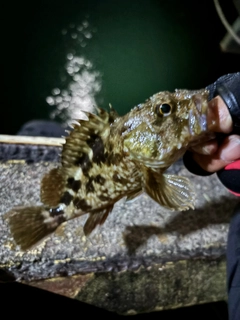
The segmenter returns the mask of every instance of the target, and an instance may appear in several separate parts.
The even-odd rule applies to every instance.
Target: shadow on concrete
[[[237,199],[230,200],[229,197],[222,197],[219,202],[212,202],[200,209],[194,210],[190,210],[181,212],[176,216],[168,223],[163,227],[158,227],[146,225],[127,226],[123,235],[123,238],[128,250],[129,255],[134,255],[137,249],[141,246],[153,235],[161,236],[162,235],[176,232],[180,235],[185,236],[191,233],[201,229],[205,228],[210,225],[215,225],[225,223],[229,223],[235,207],[237,203]]]

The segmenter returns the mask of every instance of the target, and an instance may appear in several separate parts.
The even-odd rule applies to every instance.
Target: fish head
[[[208,98],[209,92],[205,89],[195,91],[185,90],[176,90],[172,93],[167,91],[160,92],[154,95],[144,103],[134,108],[129,114],[125,122],[125,130],[123,133],[125,150],[127,150],[132,158],[143,163],[147,166],[152,167],[167,167],[179,158],[188,148],[204,141],[209,140],[209,135],[207,121]]]

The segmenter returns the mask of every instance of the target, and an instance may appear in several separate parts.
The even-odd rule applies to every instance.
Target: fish
[[[11,233],[16,243],[22,250],[26,250],[37,244],[43,239],[51,234],[63,223],[71,219],[87,214],[89,214],[82,231],[87,236],[99,225],[104,223],[117,201],[125,197],[127,202],[139,196],[142,192],[146,193],[161,206],[173,211],[177,210],[182,211],[194,208],[195,196],[194,189],[186,177],[168,174],[164,172],[184,154],[186,150],[211,138],[211,133],[208,128],[207,121],[208,97],[209,93],[206,89],[194,90],[177,89],[173,92],[162,91],[153,95],[143,103],[138,104],[130,112],[120,117],[111,105],[108,111],[98,107],[94,113],[85,112],[87,119],[74,121],[62,149],[60,164],[45,175],[41,182],[40,195],[42,206],[25,206],[13,208],[3,217],[8,221]]]

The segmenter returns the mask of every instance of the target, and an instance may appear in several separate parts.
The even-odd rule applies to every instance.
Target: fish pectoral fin
[[[87,236],[94,230],[97,225],[102,225],[105,221],[112,210],[113,209],[113,205],[111,205],[104,209],[98,210],[97,210],[88,214],[90,215],[85,223],[83,230],[85,235]]]
[[[165,174],[146,168],[144,171],[144,184],[145,192],[153,199],[161,205],[167,208],[167,209],[184,211],[190,208],[194,209],[195,194],[188,178],[178,176],[174,175]]]

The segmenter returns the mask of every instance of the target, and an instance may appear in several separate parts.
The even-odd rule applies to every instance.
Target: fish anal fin
[[[102,225],[105,221],[112,210],[113,209],[113,205],[112,205],[108,207],[107,208],[96,211],[89,213],[89,216],[84,226],[83,231],[84,229],[84,234],[87,236],[94,230],[97,225]]]
[[[28,249],[37,243],[48,235],[55,231],[58,226],[62,221],[60,223],[59,217],[53,218],[49,216],[49,212],[42,206],[37,206],[35,207],[20,207],[14,208],[10,211],[4,215],[4,219],[8,221],[11,233],[17,245],[19,245],[22,250]]]
[[[135,200],[135,198],[136,198],[143,192],[142,188],[137,190],[136,190],[131,193],[128,194],[126,198],[126,202],[131,202]]]
[[[48,173],[44,176],[41,182],[41,193],[40,195],[42,203],[51,207],[55,207],[59,204],[63,189],[64,189],[64,185],[65,181],[64,180],[64,176],[62,170],[59,168],[54,168]]]
[[[167,208],[167,209],[184,211],[190,208],[194,209],[195,194],[188,178],[183,177],[174,175],[164,174],[160,172],[153,170],[149,168],[145,168],[144,173],[144,188],[146,193],[153,199],[161,205]]]

